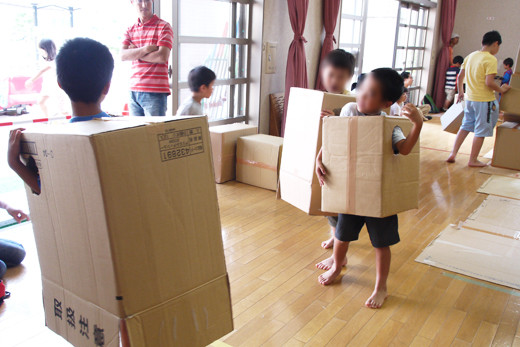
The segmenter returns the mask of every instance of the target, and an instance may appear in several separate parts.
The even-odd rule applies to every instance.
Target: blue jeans
[[[7,267],[11,267],[19,265],[25,257],[26,253],[24,247],[20,244],[10,240],[0,239],[0,279],[4,276]]]
[[[129,110],[131,116],[165,116],[167,108],[167,98],[169,94],[165,93],[158,93],[142,92],[130,91],[130,99]]]

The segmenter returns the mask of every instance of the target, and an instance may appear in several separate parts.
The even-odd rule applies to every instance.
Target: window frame
[[[356,4],[360,3],[362,7],[361,11],[361,15],[343,13],[342,3],[340,10],[339,36],[338,40],[340,49],[343,49],[349,52],[353,50],[353,49],[357,49],[356,65],[354,73],[355,76],[359,75],[363,68],[363,59],[365,42],[366,26],[368,10],[368,0],[355,0]],[[343,21],[344,19],[349,20],[356,22],[360,22],[360,32],[359,43],[354,43],[350,42],[342,41],[341,31],[341,27],[345,24]]]
[[[211,125],[229,124],[234,123],[243,122],[247,123],[249,119],[249,101],[250,89],[251,41],[252,27],[251,22],[252,16],[253,0],[213,0],[211,1],[230,3],[232,12],[231,17],[231,23],[237,23],[239,14],[243,17],[247,15],[247,21],[240,21],[238,25],[242,26],[237,31],[237,25],[231,25],[231,37],[217,37],[195,36],[180,35],[180,2],[183,0],[174,0],[171,5],[172,9],[171,19],[174,32],[173,48],[171,53],[170,62],[170,85],[172,93],[171,103],[172,113],[175,114],[180,102],[179,98],[180,94],[180,90],[188,88],[188,81],[179,81],[179,72],[181,49],[181,44],[223,44],[231,46],[230,63],[230,78],[216,80],[213,86],[229,86],[230,90],[229,95],[229,112],[226,118],[210,120]],[[240,71],[245,67],[246,73],[245,77],[236,77],[235,67],[238,64]],[[237,114],[235,117],[235,100],[239,109],[244,108],[244,114]],[[240,31],[247,32],[247,38],[237,38]],[[237,47],[241,51],[238,59],[236,53]],[[237,85],[242,85],[246,88],[237,88]],[[248,6],[237,6],[240,4]]]

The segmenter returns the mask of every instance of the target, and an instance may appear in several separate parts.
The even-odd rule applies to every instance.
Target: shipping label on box
[[[418,142],[409,155],[394,154],[392,143],[392,135],[395,127],[400,127],[406,136],[411,129],[412,124],[408,119],[401,117],[367,116],[355,117],[326,117],[323,121],[323,145],[322,149],[323,163],[327,171],[326,182],[322,192],[322,207],[325,212],[343,213],[373,217],[386,217],[404,211],[417,208],[418,204],[419,170],[419,146]]]
[[[204,329],[187,313],[177,318],[178,323],[197,336],[192,339],[177,340],[178,344],[207,345],[232,330],[232,318],[217,199],[212,163],[208,124],[205,116],[147,121],[147,119],[101,120],[59,125],[38,125],[23,134],[22,149],[26,159],[39,174],[42,194],[36,196],[28,188],[28,198],[42,273],[47,324],[53,330],[77,346],[95,346],[92,335],[87,339],[63,321],[68,308],[74,312],[78,329],[88,320],[88,334],[94,334],[95,326],[104,331],[105,341],[112,343],[118,320],[142,321],[144,313],[160,325],[173,307],[169,304],[191,293],[195,296],[184,304],[191,310],[213,312],[225,302],[227,307],[218,314],[209,315]],[[158,346],[160,337],[143,331],[138,335],[136,325],[127,324],[133,346]],[[218,287],[215,307],[198,297],[207,294],[197,289],[216,282]],[[188,277],[185,270],[189,268],[193,269]],[[60,311],[63,319],[54,316]]]
[[[513,122],[506,122],[497,127],[496,134],[495,144],[493,152],[492,166],[516,170],[520,170],[520,151],[518,150],[520,147],[520,124]]]
[[[297,88],[291,88],[287,113],[282,160],[280,170],[280,193],[283,200],[311,215],[327,215],[321,208],[321,188],[315,173],[315,165],[316,157],[321,147],[321,110],[329,110],[339,115],[343,106],[350,102],[355,102],[355,96],[350,96],[326,93],[314,90]]]
[[[240,137],[237,143],[237,162],[236,177],[237,181],[263,188],[272,190],[276,190],[278,186],[279,168],[283,145],[284,138],[260,134]]]
[[[441,117],[441,123],[443,130],[450,133],[457,134],[459,130],[463,120],[464,115],[465,101],[458,103],[454,103]]]
[[[230,124],[228,125],[214,126],[209,128],[210,130],[215,178],[217,183],[223,183],[235,179],[236,175],[236,144],[239,137],[257,134],[257,127],[252,125],[242,124]]]

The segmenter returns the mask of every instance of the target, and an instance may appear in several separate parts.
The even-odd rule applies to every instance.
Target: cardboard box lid
[[[461,115],[462,117],[464,113],[465,101],[459,103],[455,103],[440,117],[442,128],[446,131],[450,126],[454,129],[448,132],[453,132],[453,130],[457,132],[462,122]]]
[[[24,135],[25,141],[33,141],[40,167],[42,195],[28,194],[42,269],[42,275],[82,298],[121,317],[140,312],[226,274],[215,183],[211,161],[208,126],[206,117],[190,117],[137,126],[133,123],[102,121],[85,122],[85,131],[73,123],[69,125],[72,130],[49,131],[37,129]]]

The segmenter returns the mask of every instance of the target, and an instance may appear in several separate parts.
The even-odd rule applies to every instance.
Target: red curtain
[[[441,36],[443,44],[437,60],[435,81],[433,97],[436,104],[440,107],[443,105],[446,97],[445,90],[445,78],[447,69],[450,67],[450,59],[449,46],[454,26],[457,0],[443,0],[441,7]]]
[[[289,48],[286,71],[285,88],[284,115],[282,119],[281,134],[283,138],[285,128],[285,124],[290,88],[295,87],[308,88],[308,81],[304,43],[307,42],[303,36],[306,22],[309,0],[287,0],[290,20],[293,32],[294,32],[294,38]]]
[[[334,44],[336,43],[336,39],[333,35],[337,24],[337,20],[340,8],[341,0],[323,0],[323,20],[325,32],[325,37],[323,42],[320,61],[322,61],[327,54],[334,49]],[[319,65],[316,81],[315,89],[325,91],[321,79],[321,64]]]

